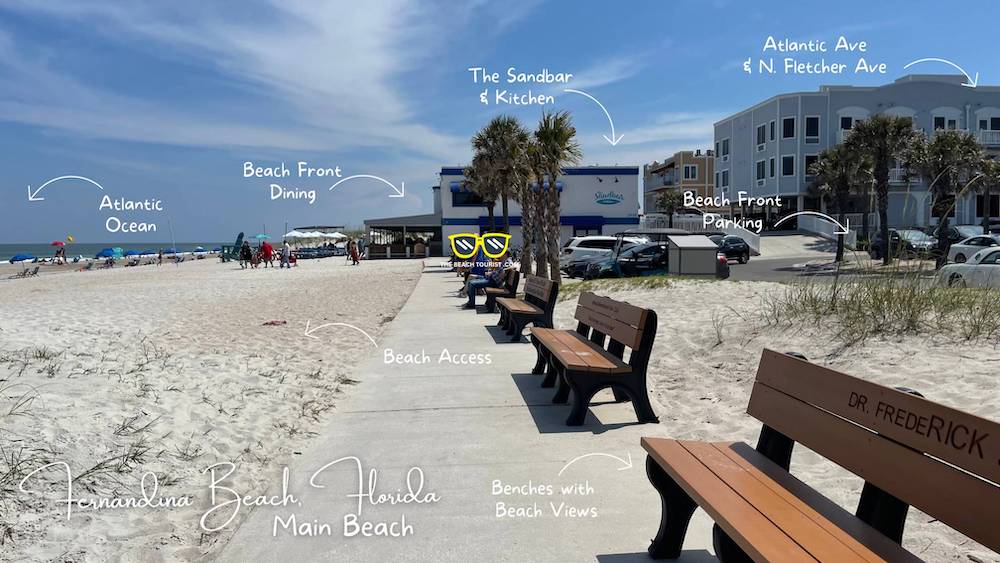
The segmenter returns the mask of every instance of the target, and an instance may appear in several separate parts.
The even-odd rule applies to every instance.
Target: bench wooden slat
[[[525,284],[525,294],[533,296],[547,302],[554,283],[552,280],[538,276],[527,276]]]
[[[616,301],[607,297],[600,296],[592,292],[584,292],[580,297],[578,303],[582,306],[610,317],[612,317],[635,328],[641,329],[645,320],[646,309],[641,308],[624,302]]]
[[[755,383],[747,412],[771,427],[892,495],[929,514],[969,537],[994,550],[1000,549],[1000,487],[872,432],[864,428],[760,383]]]
[[[534,327],[531,330],[532,335],[540,340],[550,352],[558,357],[562,364],[568,368],[576,370],[585,370],[589,368],[589,364],[584,359],[579,357],[573,349],[556,337],[556,334],[564,331],[556,329],[550,329]]]
[[[1000,424],[906,393],[870,382],[770,350],[764,350],[756,380],[761,383],[861,425],[908,446],[942,459],[1000,485]],[[770,424],[765,417],[761,421]]]
[[[574,349],[577,355],[586,362],[592,370],[610,373],[626,373],[633,369],[629,365],[592,343],[575,331],[561,331],[555,336],[563,342]]]
[[[509,310],[517,312],[521,312],[535,314],[541,314],[543,310],[533,305],[525,302],[519,299],[507,297],[497,298],[497,303],[501,304]]]
[[[875,562],[885,561],[881,557],[852,539],[843,531],[832,525],[823,526],[826,520],[800,500],[789,494],[780,494],[763,482],[759,471],[749,470],[728,457],[720,448],[728,448],[731,444],[714,444],[706,442],[677,441],[717,476],[819,561],[848,561],[853,560]]]
[[[843,540],[845,544],[858,543],[878,555],[882,560],[919,563],[920,559],[873,528],[782,468],[748,445],[743,443],[726,444],[716,443],[715,447],[734,462],[748,471],[776,493],[799,507],[802,512],[832,533],[845,533]]]
[[[811,555],[720,479],[693,455],[674,440],[644,437],[641,441],[644,448],[678,485],[707,512],[718,525],[749,555],[756,561],[781,561],[798,562],[815,560]],[[753,538],[752,543],[745,538]]]
[[[579,304],[576,310],[575,318],[590,327],[597,330],[630,348],[636,349],[641,342],[642,330],[631,326],[619,320]]]

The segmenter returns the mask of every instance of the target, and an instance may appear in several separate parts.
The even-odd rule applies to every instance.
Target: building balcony
[[[980,130],[978,133],[978,138],[981,144],[992,147],[1000,146],[1000,130]]]
[[[906,183],[906,170],[902,168],[891,168],[889,171],[889,182],[892,184],[902,184]]]

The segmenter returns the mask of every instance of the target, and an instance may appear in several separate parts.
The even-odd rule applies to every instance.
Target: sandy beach
[[[762,423],[745,413],[762,350],[768,348],[784,352],[800,352],[813,362],[884,385],[910,387],[929,399],[992,420],[1000,419],[1000,393],[995,392],[1000,351],[994,342],[971,343],[947,336],[914,335],[872,339],[848,347],[833,335],[833,326],[797,322],[771,326],[761,322],[762,298],[784,292],[786,286],[777,283],[680,281],[661,288],[615,288],[615,282],[594,284],[591,291],[657,311],[659,328],[649,367],[650,396],[661,422],[657,428],[650,427],[646,435],[708,441],[737,440],[755,445]],[[998,555],[911,507],[903,546],[926,561],[1000,561]],[[790,472],[853,513],[864,481],[799,445]],[[576,296],[562,300],[555,311],[556,326],[572,327]]]
[[[354,383],[353,368],[375,350],[363,331],[376,340],[406,300],[420,273],[420,261],[380,261],[352,268],[337,258],[301,262],[291,271],[274,269],[240,270],[238,264],[206,260],[137,268],[57,273],[51,268],[38,278],[0,281],[0,501],[0,535],[4,561],[165,561],[206,559],[222,544],[239,520],[220,533],[203,533],[198,519],[205,510],[205,465],[231,461],[238,470],[226,483],[245,494],[263,494],[272,483],[263,476],[300,454]],[[25,487],[42,494],[14,494],[26,472],[52,462],[65,462],[73,473],[74,496],[142,496],[142,473],[156,474],[159,497],[193,495],[193,506],[166,510],[79,510],[67,522],[64,505],[53,500],[66,497],[66,477],[59,468],[38,473]],[[307,320],[314,328],[325,323],[346,323],[361,330],[331,324],[304,336]]]

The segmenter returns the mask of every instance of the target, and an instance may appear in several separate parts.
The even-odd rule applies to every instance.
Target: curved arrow
[[[366,178],[378,180],[392,188],[397,193],[391,194],[387,197],[404,197],[405,182],[400,182],[400,187],[397,189],[393,184],[382,178],[377,176],[364,174],[355,175],[349,176],[340,180],[331,186],[329,190],[333,189],[340,184],[349,180],[359,178]]]
[[[27,188],[29,201],[43,201],[45,197],[36,197],[41,190],[47,186],[58,181],[65,180],[81,180],[92,184],[103,190],[105,189],[100,184],[93,180],[86,177],[73,175],[67,175],[54,178],[47,181],[32,192],[30,185]]]
[[[580,94],[590,99],[599,105],[606,115],[611,127],[611,139],[607,135],[603,135],[603,138],[613,146],[616,146],[618,142],[622,139],[623,135],[616,136],[614,123],[608,111],[602,103],[588,93],[582,91],[571,89],[564,89],[565,92]]]
[[[785,221],[799,215],[814,215],[832,222],[838,229],[833,233],[839,235],[844,235],[848,234],[850,225],[849,220],[846,220],[846,226],[841,224],[837,220],[830,216],[819,212],[811,211],[803,211],[797,212],[788,215],[775,222],[774,227],[776,227]]]
[[[574,459],[569,462],[559,471],[558,475],[561,476],[566,469],[575,462],[588,457],[597,456],[609,457],[618,461],[624,464],[617,469],[620,471],[632,468],[632,459],[629,451],[627,454],[627,460],[618,457],[611,454],[596,452],[594,453],[585,454]]]
[[[924,62],[940,62],[951,66],[958,70],[967,78],[967,82],[961,85],[972,88],[976,88],[979,77],[978,71],[973,79],[966,71],[956,64],[948,60],[939,58],[922,58],[909,63],[902,68],[906,69],[913,65]]]
[[[304,336],[306,336],[315,339],[319,338],[315,336],[312,333],[323,328],[331,326],[342,326],[351,328],[359,332],[368,338],[377,349],[378,347],[377,342],[365,331],[353,325],[346,323],[338,323],[338,322],[322,324],[311,328],[309,319],[307,321]]]

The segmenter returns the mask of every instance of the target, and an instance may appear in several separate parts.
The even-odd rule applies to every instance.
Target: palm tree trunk
[[[501,200],[502,206],[503,228],[503,232],[510,233],[509,208],[509,202],[508,197],[506,193],[504,193]]]
[[[862,237],[866,240],[870,242],[870,224],[871,204],[870,189],[866,186],[862,191],[863,206],[862,227]]]
[[[546,204],[545,199],[546,195],[544,191],[541,191],[534,196],[535,202],[533,217],[535,241],[534,240],[535,254],[535,275],[541,277],[548,277],[548,268],[547,221]]]
[[[560,195],[556,187],[558,174],[558,169],[549,173],[550,183],[550,187],[547,191],[549,205],[547,207],[547,223],[549,227],[549,235],[547,239],[549,267],[549,279],[558,282],[560,281],[561,273],[559,266],[560,220]]]
[[[891,261],[892,250],[890,246],[889,233],[889,229],[887,217],[888,201],[889,177],[889,163],[886,161],[877,163],[874,169],[874,174],[876,182],[876,191],[881,237],[883,248],[883,265],[888,266]]]
[[[847,193],[842,193],[838,198],[838,208],[839,215],[838,219],[841,225],[846,225],[846,217],[847,197]],[[841,263],[844,259],[845,239],[845,234],[840,234],[837,239],[837,247],[835,261]]]
[[[495,212],[494,214],[495,206],[495,202],[488,202],[487,205],[488,214],[490,230],[495,231],[496,230],[495,217]]]
[[[524,188],[521,204],[522,208],[521,219],[522,250],[519,258],[521,275],[532,275],[533,271],[533,258],[532,237],[534,236],[532,200],[531,188],[530,185]]]

